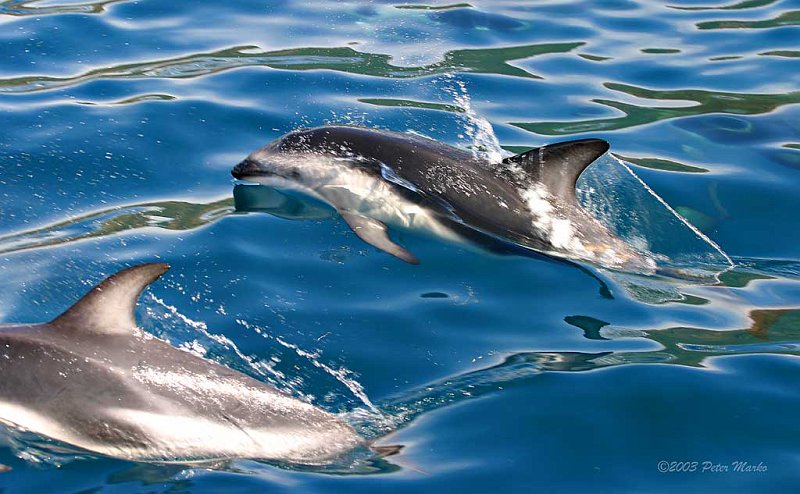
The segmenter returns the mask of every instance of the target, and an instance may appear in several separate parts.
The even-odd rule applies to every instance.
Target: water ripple
[[[101,14],[106,12],[106,7],[110,5],[132,1],[130,0],[106,0],[77,4],[70,4],[38,6],[34,4],[41,3],[41,0],[29,0],[27,1],[13,0],[0,1],[0,15],[23,16],[38,16],[56,14],[70,14],[74,13],[85,14]]]
[[[678,10],[693,11],[714,10],[742,10],[762,7],[770,5],[777,2],[779,0],[745,0],[733,4],[718,6],[678,6],[670,5],[667,7]]]
[[[442,10],[464,8],[473,8],[473,6],[467,3],[455,3],[457,4],[440,5],[442,6],[434,5],[410,4],[397,5],[394,7],[398,9],[419,10]]]
[[[702,30],[723,29],[765,29],[800,25],[800,11],[790,11],[782,13],[776,17],[769,19],[756,21],[732,20],[709,21],[697,23],[697,27]]]
[[[800,91],[774,94],[742,93],[724,92],[694,89],[666,90],[656,90],[621,83],[607,82],[603,85],[609,89],[623,93],[627,95],[651,100],[689,102],[682,106],[664,106],[658,107],[641,105],[606,99],[593,99],[592,101],[621,111],[625,116],[574,121],[548,122],[515,122],[510,124],[523,129],[545,135],[566,135],[584,132],[618,130],[676,118],[714,113],[724,113],[744,115],[752,115],[769,113],[783,106],[800,103]]]
[[[173,201],[151,202],[109,208],[88,213],[41,227],[0,236],[0,253],[9,253],[58,245],[92,238],[103,237],[141,228],[155,227],[175,231],[192,230],[211,223],[233,211],[233,198],[228,198],[212,202],[196,204],[182,201]]]
[[[637,338],[648,339],[658,345],[658,349],[626,351],[615,350],[596,352],[548,351],[519,352],[505,356],[500,363],[446,378],[387,399],[380,406],[395,419],[393,423],[384,425],[396,428],[408,423],[423,413],[467,400],[495,393],[499,390],[521,385],[546,372],[583,372],[619,366],[635,365],[666,364],[702,368],[711,367],[710,359],[723,356],[767,354],[800,356],[800,309],[780,309],[776,310],[756,310],[751,312],[752,325],[748,329],[725,331],[684,327],[675,327],[658,330],[638,330],[613,327],[609,323],[585,316],[570,316],[564,319],[569,324],[583,330],[586,338],[594,340],[605,340]],[[372,434],[379,435],[388,431],[379,429]]]
[[[580,42],[552,43],[482,49],[467,49],[448,51],[441,62],[420,66],[397,66],[390,63],[392,57],[388,55],[359,52],[349,47],[335,48],[301,48],[263,52],[259,47],[251,45],[237,46],[212,52],[200,53],[162,60],[125,64],[92,70],[72,77],[29,76],[0,79],[0,93],[26,93],[64,88],[87,82],[104,79],[149,78],[194,78],[242,67],[264,67],[287,70],[331,70],[349,73],[389,78],[411,78],[457,71],[514,76],[526,78],[542,78],[521,68],[509,65],[509,61],[527,59],[539,55],[568,52],[584,44]]]

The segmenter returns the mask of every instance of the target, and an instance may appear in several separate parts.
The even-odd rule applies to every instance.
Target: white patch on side
[[[304,431],[297,428],[287,430],[280,428],[268,429],[243,429],[231,423],[213,421],[200,416],[149,412],[135,409],[114,409],[107,412],[117,420],[140,425],[156,443],[152,449],[144,450],[137,448],[109,448],[109,454],[131,458],[171,459],[192,458],[226,458],[235,457],[273,459],[282,459],[300,461],[317,456],[308,452],[323,452],[331,447],[325,441],[332,439],[319,431]]]
[[[535,227],[544,232],[552,245],[556,248],[564,251],[576,257],[591,260],[596,256],[586,248],[577,236],[569,219],[559,217],[550,195],[542,184],[537,184],[521,191],[521,195],[534,215],[533,223]]]
[[[577,224],[567,217],[566,208],[558,203],[549,193],[542,184],[536,184],[519,192],[534,216],[532,223],[550,242],[557,252],[549,252],[552,254],[596,263],[609,268],[624,268],[646,273],[655,270],[655,262],[646,255],[646,251],[638,251],[623,240],[616,237],[599,221],[587,213]]]

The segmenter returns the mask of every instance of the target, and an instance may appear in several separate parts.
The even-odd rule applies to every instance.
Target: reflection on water
[[[160,484],[168,484],[169,488],[165,493],[175,494],[187,492],[191,492],[191,488],[195,483],[189,478],[185,478],[186,467],[181,465],[160,465],[140,464],[112,473],[106,480],[107,484],[112,485],[116,485],[136,482],[140,486],[156,486]]]
[[[395,5],[395,8],[399,9],[420,10],[442,10],[462,8],[473,8],[469,3],[454,3],[456,4],[440,5],[442,6],[434,5],[412,4]]]
[[[71,13],[90,14],[99,14],[105,12],[107,6],[118,3],[132,1],[130,0],[105,0],[96,2],[56,4],[50,3],[41,6],[35,5],[38,3],[45,3],[40,0],[6,0],[0,2],[0,15],[25,16],[37,16],[53,14],[67,14]]]
[[[742,10],[766,6],[776,2],[779,0],[744,0],[737,3],[719,6],[682,6],[670,5],[669,8],[680,10],[692,11],[693,10],[699,11],[706,10]]]
[[[117,105],[133,104],[148,101],[168,101],[175,100],[177,97],[165,94],[144,94],[127,98],[116,101],[100,103],[102,102],[78,101],[79,104],[95,106],[102,105],[106,105],[110,106]]]
[[[402,394],[382,403],[380,407],[394,418],[393,427],[399,427],[427,412],[515,386],[524,385],[531,379],[545,372],[581,372],[625,365],[648,364],[666,364],[706,368],[710,358],[723,356],[768,354],[800,356],[800,309],[780,309],[776,310],[755,310],[750,313],[752,325],[746,329],[728,331],[683,327],[675,327],[657,330],[643,330],[616,328],[603,321],[587,316],[568,316],[566,322],[583,330],[586,338],[597,340],[611,340],[621,338],[641,338],[657,343],[661,348],[653,350],[585,352],[549,352],[545,351],[523,352],[509,355],[496,365],[457,375]],[[379,429],[370,432],[377,436],[389,431]]]
[[[235,212],[264,212],[280,218],[295,220],[312,220],[335,217],[335,211],[325,204],[307,197],[262,186],[235,185],[232,197],[205,203],[195,203],[184,201],[172,201],[150,202],[114,207],[91,212],[38,228],[0,236],[0,253],[8,253],[46,247],[93,238],[104,237],[144,228],[158,228],[177,231],[193,230],[207,225]]]
[[[625,156],[617,153],[613,153],[611,154],[623,160],[642,167],[665,171],[688,173],[704,173],[709,171],[704,168],[693,166],[662,158],[636,157]]]
[[[169,230],[192,230],[213,222],[233,212],[233,199],[224,199],[208,203],[197,204],[181,201],[150,202],[110,208],[85,214],[39,228],[0,236],[0,253],[8,253],[57,245],[92,238],[108,236],[131,230],[153,227]]]
[[[607,82],[603,84],[606,88],[639,98],[654,100],[687,102],[685,106],[671,106],[657,107],[604,99],[593,99],[592,101],[621,111],[625,116],[575,121],[551,122],[517,122],[510,124],[535,133],[546,135],[566,135],[585,132],[618,130],[676,118],[716,113],[751,115],[769,113],[783,106],[800,103],[800,91],[773,94],[737,93],[693,89],[671,90],[655,90],[621,83]]]
[[[463,113],[466,111],[463,107],[455,105],[430,102],[409,100],[410,99],[380,98],[360,98],[358,101],[376,106],[385,107],[402,107],[433,110],[444,111],[454,113]]]
[[[712,21],[697,23],[697,27],[702,30],[717,29],[766,29],[778,27],[800,25],[800,11],[785,12],[771,19],[755,21],[749,20],[734,20]]]
[[[800,51],[790,50],[773,50],[761,53],[758,55],[769,56],[773,56],[791,58],[800,58]]]
[[[675,327],[657,330],[637,330],[614,327],[605,322],[585,316],[572,316],[565,318],[566,322],[583,330],[587,339],[646,338],[659,344],[663,348],[655,351],[614,352],[612,356],[604,357],[600,366],[617,365],[624,363],[658,362],[697,367],[702,367],[708,358],[729,355],[760,354],[764,353],[779,354],[800,355],[800,309],[772,309],[750,311],[751,326],[745,329],[725,331],[684,327]]]
[[[355,74],[392,78],[408,78],[456,72],[468,72],[505,75],[529,78],[540,78],[522,69],[508,64],[509,61],[525,59],[539,55],[568,52],[585,43],[579,42],[550,43],[494,48],[452,50],[445,53],[442,61],[422,66],[397,66],[390,63],[390,55],[359,52],[349,47],[333,48],[296,48],[283,50],[265,51],[254,45],[237,46],[206,53],[199,53],[170,59],[131,63],[97,69],[71,77],[29,76],[0,79],[0,93],[25,93],[63,88],[100,79],[148,78],[189,78],[200,77],[236,68],[258,66],[296,71],[313,70],[331,70]]]
[[[304,195],[300,195],[289,191],[283,191],[265,186],[236,184],[233,189],[234,207],[237,212],[261,212],[285,219],[294,220],[308,220],[332,218],[337,216],[336,212],[330,205]]]

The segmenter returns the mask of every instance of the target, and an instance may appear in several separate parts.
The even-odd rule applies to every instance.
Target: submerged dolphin
[[[650,273],[655,265],[623,241],[579,205],[575,193],[575,184],[582,171],[608,149],[608,143],[597,138],[558,143],[534,149],[493,164],[476,159],[471,153],[422,137],[389,131],[345,126],[327,126],[292,132],[254,152],[233,168],[232,175],[236,178],[281,188],[294,188],[332,205],[362,240],[409,263],[418,264],[416,256],[389,238],[386,224],[409,228],[421,228],[447,238],[493,243],[500,239],[550,256],[591,261],[609,267]]]
[[[102,282],[63,314],[47,324],[0,325],[0,422],[26,429],[96,453],[129,460],[165,462],[181,462],[231,458],[247,458],[321,465],[358,446],[370,446],[353,428],[331,414],[243,374],[182,351],[137,328],[133,311],[140,292],[169,268],[164,264],[144,264],[119,272]],[[399,451],[399,446],[372,447],[373,451],[383,456]]]

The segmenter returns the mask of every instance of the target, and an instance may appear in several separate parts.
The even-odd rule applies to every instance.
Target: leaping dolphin
[[[291,132],[251,154],[231,171],[235,178],[281,188],[297,189],[332,206],[362,240],[409,263],[419,263],[415,255],[389,238],[387,224],[408,228],[421,228],[450,239],[475,241],[500,239],[549,256],[589,261],[608,267],[638,272],[652,272],[656,266],[652,260],[636,251],[580,206],[575,195],[575,184],[583,170],[609,149],[608,143],[596,138],[557,143],[534,149],[493,164],[479,160],[470,153],[420,136],[389,131],[347,126],[326,126]]]
[[[0,325],[0,422],[35,432],[96,453],[128,460],[162,462],[184,462],[233,458],[248,458],[304,464],[324,464],[359,446],[370,447],[382,457],[400,450],[396,446],[372,446],[349,425],[333,415],[241,373],[182,351],[137,328],[133,310],[140,292],[169,268],[166,264],[144,264],[121,271],[105,280],[60,316],[48,323],[23,325]]]

